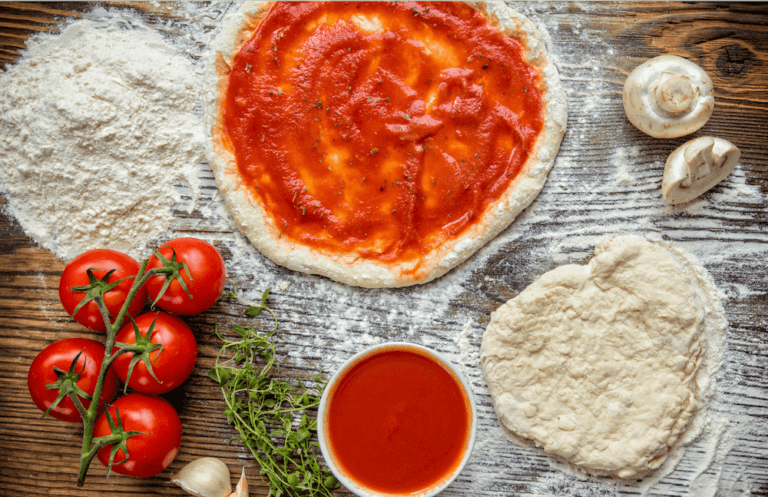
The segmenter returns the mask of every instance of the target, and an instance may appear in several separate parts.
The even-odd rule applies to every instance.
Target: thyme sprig
[[[306,386],[297,378],[296,385],[277,379],[274,375],[280,372],[275,360],[276,348],[271,338],[277,332],[278,324],[276,315],[266,304],[270,289],[262,294],[261,302],[255,303],[243,300],[234,289],[225,298],[235,299],[248,305],[246,316],[257,317],[264,309],[271,314],[274,323],[270,332],[259,334],[254,327],[233,326],[232,330],[240,337],[232,340],[220,333],[216,324],[213,334],[224,342],[209,376],[220,385],[226,406],[225,413],[228,423],[236,428],[238,434],[231,439],[238,439],[248,448],[260,466],[260,472],[270,488],[267,497],[332,495],[330,491],[341,486],[334,476],[318,462],[318,443],[312,440],[312,434],[317,431],[317,423],[305,412],[318,406],[326,382],[319,373],[312,378],[314,388]]]

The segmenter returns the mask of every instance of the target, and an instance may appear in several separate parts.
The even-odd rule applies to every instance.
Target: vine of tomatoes
[[[167,392],[183,383],[193,371],[197,356],[197,344],[191,329],[179,318],[170,313],[189,315],[203,312],[214,304],[223,291],[226,275],[223,258],[211,244],[197,238],[181,238],[163,244],[149,259],[139,262],[127,255],[113,250],[99,249],[86,252],[73,259],[64,269],[59,287],[59,294],[63,307],[72,318],[92,330],[106,332],[105,343],[79,338],[64,339],[50,344],[34,359],[28,374],[28,386],[33,402],[46,414],[61,420],[84,423],[81,459],[77,485],[82,487],[90,463],[95,456],[112,471],[140,478],[150,477],[164,470],[175,458],[181,442],[181,423],[175,410],[167,401],[155,395]],[[134,391],[110,404],[116,395],[118,377]],[[140,314],[150,296],[153,305],[165,310]]]

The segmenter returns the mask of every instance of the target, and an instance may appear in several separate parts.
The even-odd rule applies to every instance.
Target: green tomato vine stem
[[[78,396],[73,392],[68,395],[72,400],[81,416],[84,420],[87,413],[87,411],[82,403],[82,402]]]
[[[146,270],[148,259],[144,259],[124,303],[113,323],[110,322],[109,314],[102,296],[96,296],[94,299],[105,322],[107,334],[104,357],[91,402],[87,410],[84,409],[78,397],[73,393],[69,395],[82,415],[84,425],[80,464],[77,483],[77,487],[82,487],[85,481],[88,468],[93,459],[103,447],[120,442],[123,437],[115,435],[100,438],[96,444],[93,440],[94,425],[98,415],[98,409],[101,402],[101,396],[107,372],[114,361],[120,354],[131,351],[127,349],[120,349],[113,354],[112,351],[117,333],[120,329],[130,306],[141,287],[152,277],[156,275],[156,269]]]

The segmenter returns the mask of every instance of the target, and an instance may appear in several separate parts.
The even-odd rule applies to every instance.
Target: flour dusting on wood
[[[620,95],[624,78],[640,60],[628,59],[617,68],[617,60],[630,49],[605,41],[599,29],[575,19],[571,12],[586,13],[595,8],[588,4],[512,3],[512,7],[529,16],[547,37],[548,50],[554,57],[569,99],[569,125],[557,161],[540,196],[506,231],[446,276],[426,285],[398,290],[372,290],[345,286],[320,277],[296,273],[277,266],[258,253],[237,230],[217,190],[209,166],[199,165],[199,206],[195,187],[178,186],[179,201],[163,240],[193,233],[215,244],[224,253],[230,278],[249,300],[258,300],[265,287],[273,288],[269,303],[279,316],[279,359],[287,369],[332,372],[361,348],[397,339],[435,348],[459,365],[470,382],[478,404],[478,433],[474,452],[462,475],[441,495],[452,496],[656,496],[685,495],[706,497],[746,495],[767,488],[764,468],[751,462],[757,457],[768,458],[768,383],[765,378],[768,345],[761,333],[767,323],[765,261],[768,254],[768,233],[762,228],[768,213],[766,197],[745,172],[750,159],[745,155],[733,174],[694,202],[672,208],[660,196],[661,177],[667,155],[687,139],[659,140],[642,135],[624,117]],[[722,365],[715,376],[712,395],[697,427],[701,433],[659,470],[637,483],[585,477],[546,455],[538,448],[507,441],[494,412],[479,362],[480,341],[491,312],[555,266],[588,261],[595,244],[604,237],[624,234],[650,235],[674,243],[695,256],[724,294],[728,326]],[[199,10],[183,3],[172,26],[147,22],[165,36],[165,40],[192,61],[195,78],[204,72],[205,48],[237,5],[212,4]]]

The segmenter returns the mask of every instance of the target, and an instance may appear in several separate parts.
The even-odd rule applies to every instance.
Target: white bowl
[[[461,461],[452,473],[441,479],[428,488],[408,494],[409,497],[430,497],[439,493],[453,482],[465,466],[472,452],[476,436],[477,417],[475,400],[469,384],[461,372],[438,352],[422,346],[405,342],[391,342],[368,348],[356,354],[344,363],[334,374],[329,381],[325,389],[320,402],[317,419],[319,445],[323,456],[327,465],[336,478],[348,489],[361,497],[391,497],[398,494],[384,493],[365,487],[351,479],[338,468],[333,455],[329,447],[326,432],[327,405],[329,392],[334,392],[336,382],[354,365],[363,359],[393,349],[411,349],[429,356],[452,372],[455,377],[459,380],[471,407],[470,435]]]

